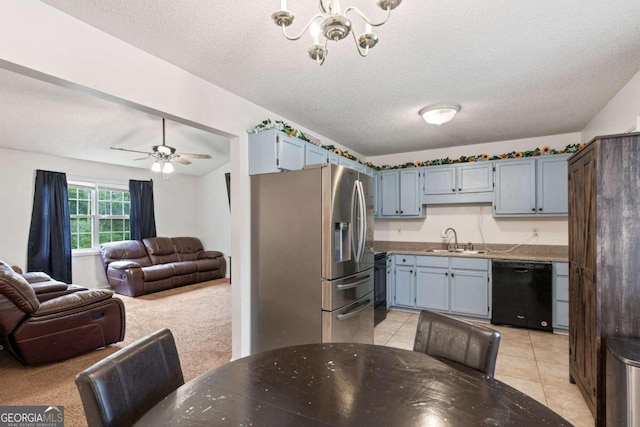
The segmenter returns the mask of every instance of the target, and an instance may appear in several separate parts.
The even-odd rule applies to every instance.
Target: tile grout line
[[[534,359],[536,363],[536,369],[537,369],[543,394],[545,401],[545,406],[550,407],[549,404],[549,399],[545,390],[544,383],[540,370],[540,368],[538,362],[538,357],[536,353],[535,348],[533,341],[531,337],[531,332],[527,330],[527,333],[534,357]]]

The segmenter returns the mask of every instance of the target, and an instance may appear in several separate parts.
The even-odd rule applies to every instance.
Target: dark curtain
[[[140,240],[151,237],[156,237],[156,230],[154,210],[153,185],[153,181],[141,181],[129,180],[130,201],[131,205],[130,212],[130,234],[132,240]]]
[[[71,240],[70,221],[66,175],[64,173],[36,170],[36,176],[33,207],[28,245],[28,251],[27,270],[44,272],[57,280],[68,283],[72,283],[71,251]]]

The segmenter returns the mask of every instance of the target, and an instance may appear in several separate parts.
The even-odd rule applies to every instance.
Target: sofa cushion
[[[175,262],[171,264],[174,270],[174,275],[182,275],[194,273],[198,271],[198,267],[197,263],[190,261],[186,261],[184,262]]]
[[[149,258],[153,264],[165,264],[179,261],[178,255],[176,253],[171,239],[166,237],[156,237],[152,238],[147,238],[142,240],[147,250]]]
[[[197,265],[197,271],[199,272],[210,271],[216,270],[220,268],[220,261],[217,259],[200,259],[192,262]]]
[[[144,282],[148,282],[155,281],[163,279],[171,278],[174,274],[174,270],[172,264],[160,264],[142,268],[143,278]]]
[[[115,261],[125,260],[135,262],[143,267],[152,265],[145,246],[141,241],[133,240],[126,241],[114,242],[100,244],[100,251],[101,259],[105,268],[111,263]]]
[[[32,272],[22,273],[18,272],[28,282],[32,284],[34,283],[43,282],[48,282],[52,280],[50,276],[47,274],[43,272]]]
[[[27,313],[32,313],[36,311],[40,305],[35,293],[29,284],[22,276],[18,274],[6,263],[0,260],[0,292],[20,309]]]
[[[113,296],[113,291],[105,289],[93,289],[91,290],[83,290],[43,302],[38,309],[33,314],[33,316],[42,316],[86,306],[101,301],[109,299]]]
[[[204,249],[202,244],[199,238],[193,237],[175,237],[170,239],[174,245],[174,249],[177,254],[180,261],[192,261],[198,259],[199,255]]]
[[[66,283],[54,280],[50,280],[45,282],[37,282],[29,284],[35,292],[37,294],[67,290],[69,286]]]

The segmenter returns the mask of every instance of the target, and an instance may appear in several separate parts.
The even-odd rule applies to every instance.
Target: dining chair
[[[413,350],[425,354],[461,364],[484,373],[489,378],[493,379],[500,340],[500,333],[492,329],[442,314],[426,310],[421,310]]]
[[[157,403],[184,383],[183,375],[173,335],[168,329],[163,329],[142,338],[100,361],[78,374],[75,380],[80,394],[89,427],[100,426],[130,426],[140,418]]]

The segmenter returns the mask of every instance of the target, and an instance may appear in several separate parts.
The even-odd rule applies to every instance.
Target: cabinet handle
[[[531,208],[533,209],[531,210],[535,212],[537,210],[535,208]]]
[[[398,214],[398,211],[396,209],[395,213]]]
[[[543,211],[543,208],[540,208],[537,210],[542,211]]]
[[[458,188],[459,193],[461,190],[461,188]]]
[[[451,276],[451,277],[455,277],[454,273],[452,271]]]
[[[450,274],[447,272],[445,272],[445,276],[448,276]]]
[[[456,191],[454,187],[452,190],[454,193]]]
[[[413,270],[410,270],[410,274],[413,274]]]
[[[401,209],[400,213],[403,214],[403,211]]]

